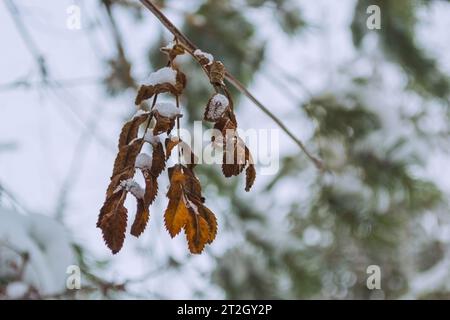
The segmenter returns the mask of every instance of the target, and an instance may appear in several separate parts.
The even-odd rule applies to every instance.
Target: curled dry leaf
[[[168,55],[169,60],[172,61],[179,55],[181,55],[185,53],[184,47],[179,44],[173,42],[168,45],[159,49],[163,52]]]
[[[168,160],[174,147],[175,147],[179,144],[181,140],[176,136],[170,136],[165,139],[166,156],[166,160]]]
[[[131,234],[137,237],[143,232],[146,226],[149,219],[149,203],[145,201],[146,197],[145,191],[142,188],[137,182],[131,179],[121,181],[119,186],[114,193],[125,191],[131,193],[136,199],[137,203],[137,207],[135,219],[131,228]]]
[[[156,109],[153,113],[156,120],[156,123],[153,129],[153,133],[154,135],[158,135],[165,132],[169,134],[170,134],[171,130],[174,128],[176,119],[182,115],[178,115],[171,117],[164,116],[160,114]]]
[[[221,94],[214,94],[209,100],[205,109],[204,118],[204,120],[212,122],[215,122],[219,120],[223,116],[225,112],[229,107],[229,101],[227,97]]]
[[[228,117],[227,118],[226,116],[219,119],[215,122],[214,128],[214,132],[211,138],[212,142],[215,144],[220,146],[223,145],[225,139],[223,139],[227,136],[227,132],[229,135],[230,133],[234,134],[236,127],[235,123]]]
[[[124,206],[124,202],[128,191],[132,192],[136,198],[143,198],[138,192],[133,192],[134,189],[126,187],[123,183],[134,177],[136,159],[142,147],[143,139],[137,139],[137,135],[139,130],[139,126],[145,122],[150,120],[151,114],[145,113],[134,117],[123,126],[119,139],[119,151],[115,160],[111,180],[106,193],[106,199],[102,207],[98,218],[97,225],[102,231],[105,242],[114,254],[118,252],[122,247],[125,236],[127,217],[127,210]]]
[[[191,148],[188,144],[181,140],[179,144],[180,148],[180,150],[183,162],[188,168],[193,169],[197,164],[199,159],[198,158],[194,153]]]
[[[171,83],[165,82],[167,83],[160,83],[152,85],[141,85],[138,91],[137,95],[135,99],[135,104],[138,105],[145,100],[152,98],[155,94],[166,93],[170,93],[176,96],[181,94],[184,89],[186,85],[186,76],[180,71],[176,69],[176,81],[175,85]]]
[[[240,143],[241,139],[234,137],[225,137],[224,141],[223,150],[223,157],[222,170],[225,177],[237,176],[242,172],[245,167],[246,163],[245,154],[245,144],[244,146]]]
[[[185,232],[190,252],[194,254],[199,254],[203,251],[205,244],[210,243],[210,231],[208,223],[203,217],[198,214],[191,214],[187,216],[187,220],[185,226]],[[191,210],[191,208],[188,209]]]
[[[216,129],[216,133],[212,138],[213,143],[217,145],[222,145],[223,149],[223,156],[222,171],[225,177],[238,176],[247,166],[246,173],[246,185],[245,190],[249,191],[255,180],[256,176],[256,172],[253,159],[249,150],[244,141],[238,136],[236,129],[236,123],[229,116],[225,116],[216,121],[214,129]]]
[[[222,62],[218,61],[214,61],[211,65],[209,71],[210,82],[214,85],[218,85],[219,86],[224,85],[224,82],[226,70],[225,67]]]
[[[135,172],[135,168],[134,168],[137,156],[140,152],[142,145],[142,139],[135,139],[132,143],[125,145],[120,148],[115,160],[112,174],[110,184],[107,190],[107,197],[111,195],[118,186],[120,181],[128,179],[133,177]]]
[[[156,197],[158,189],[157,179],[160,174],[165,168],[165,156],[162,143],[155,139],[150,140],[153,150],[152,157],[147,156],[151,163],[149,166],[144,165],[140,168],[143,174],[145,181],[145,191],[142,198],[137,198],[137,212],[131,230],[131,234],[137,237],[145,230],[150,215],[149,211],[149,207]]]
[[[129,144],[135,139],[137,138],[138,133],[140,125],[144,123],[145,121],[150,120],[150,113],[145,113],[134,116],[131,120],[130,120],[124,124],[121,131],[118,146],[120,150],[120,148]]]
[[[157,179],[161,173],[165,168],[165,158],[164,149],[162,143],[159,141],[153,144],[153,150],[151,159],[152,162],[150,168],[141,168],[145,181],[145,188],[144,203],[148,206],[152,203],[156,197],[158,190],[158,186]]]
[[[107,190],[107,198],[117,187],[121,180],[125,180],[131,178],[134,174],[134,165],[136,158],[139,153],[142,146],[142,139],[137,139],[137,135],[139,130],[140,125],[146,121],[150,121],[151,113],[145,113],[134,117],[124,125],[121,131],[118,145],[119,151],[114,162],[113,171],[110,184]]]
[[[152,204],[155,199],[157,195],[158,189],[157,177],[156,177],[152,174],[149,172],[143,171],[143,173],[145,181],[145,194],[144,199],[145,203],[149,205]]]
[[[201,187],[198,180],[190,168],[180,165],[175,165],[169,169],[170,187],[167,196],[169,199],[169,203],[165,213],[165,224],[169,233],[173,238],[184,228],[188,244],[189,250],[193,253],[201,253],[205,245],[211,243],[215,238],[217,231],[217,222],[213,213],[203,205],[204,199],[201,195]]]

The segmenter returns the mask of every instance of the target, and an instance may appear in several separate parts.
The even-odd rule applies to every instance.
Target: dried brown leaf
[[[164,148],[161,142],[160,142],[153,144],[152,160],[151,173],[156,177],[158,177],[165,168],[165,162],[166,160],[165,155]]]
[[[195,254],[199,254],[203,251],[205,244],[209,243],[210,236],[209,233],[209,227],[207,221],[201,216],[197,214],[189,214],[185,227],[185,231],[189,249],[191,253]]]
[[[141,104],[144,100],[150,99],[155,93],[156,89],[154,86],[150,85],[151,86],[145,85],[141,85],[138,91],[137,95],[135,99],[135,104],[137,105]]]
[[[209,73],[210,77],[210,82],[215,85],[223,85],[226,71],[225,67],[222,62],[218,61],[213,61],[210,67]]]
[[[107,195],[111,195],[116,188],[119,184],[121,180],[125,180],[134,176],[135,170],[134,168],[136,159],[142,147],[142,139],[135,139],[132,143],[125,145],[120,148],[115,160],[114,165],[113,171],[110,184],[107,190]]]
[[[216,236],[217,232],[217,220],[213,212],[209,209],[200,203],[200,204],[196,203],[197,206],[199,210],[199,212],[202,218],[204,218],[208,225],[209,231],[209,233],[208,244],[212,243]]]
[[[237,176],[242,172],[245,167],[246,162],[245,155],[245,143],[243,146],[241,141],[238,137],[234,136],[229,136],[225,137],[225,142],[223,146],[223,159],[222,170],[225,177]]]
[[[234,136],[228,135],[224,138],[223,145],[223,156],[222,171],[225,177],[237,176],[242,172],[245,167],[247,167],[246,172],[246,183],[245,190],[248,192],[252,186],[256,178],[256,171],[254,165],[253,159],[251,155],[250,151],[241,138],[237,134]]]
[[[215,95],[211,96],[207,103],[205,110],[203,119],[206,121],[215,122],[219,121],[219,119],[223,117],[228,115],[227,109],[228,111],[229,107],[229,100],[227,105],[222,103],[215,100],[214,99],[217,94],[213,94]]]
[[[161,48],[161,51],[167,54],[169,58],[170,61],[172,61],[179,55],[181,55],[185,53],[184,47],[178,44],[175,44],[170,48],[165,47]]]
[[[256,171],[254,165],[255,164],[249,164],[246,170],[246,185],[245,189],[247,192],[250,191],[251,188],[256,178]]]
[[[187,79],[185,74],[179,70],[177,70],[176,81],[176,88],[179,96],[182,92],[186,86],[187,82]]]
[[[156,110],[154,113],[156,121],[155,125],[153,129],[153,133],[154,135],[158,135],[165,132],[170,135],[170,132],[173,128],[175,125],[176,117],[171,118],[160,115]]]
[[[137,209],[135,219],[132,225],[130,233],[135,237],[139,237],[145,229],[147,225],[150,216],[148,204],[146,204],[144,199],[137,199]]]
[[[119,148],[120,148],[129,144],[132,140],[136,138],[139,130],[139,126],[143,123],[148,119],[149,119],[150,115],[148,112],[147,114],[143,114],[138,116],[133,117],[130,121],[126,122],[122,128],[119,139],[119,145],[118,143]]]
[[[191,200],[193,199],[196,201],[201,201],[202,204],[205,200],[202,196],[201,191],[201,185],[199,180],[195,175],[191,167],[183,167],[183,171],[185,176],[184,184],[183,188],[185,192]]]
[[[158,187],[157,178],[150,173],[151,172],[145,172],[144,170],[143,175],[144,173],[145,183],[145,193],[144,200],[149,206],[154,201],[157,195],[158,189]]]
[[[184,89],[186,85],[186,76],[181,71],[177,70],[177,72],[175,85],[168,83],[162,83],[154,85],[141,85],[138,91],[137,95],[135,99],[135,104],[138,105],[144,101],[153,97],[154,95],[164,93],[170,93],[176,96],[180,95]]]
[[[187,167],[191,169],[195,167],[198,162],[198,158],[194,153],[189,145],[183,141],[179,141],[181,142],[179,143],[181,154],[184,162],[187,166]]]
[[[174,147],[178,145],[180,143],[180,139],[177,137],[169,137],[165,139],[166,156],[166,160],[168,160]]]
[[[105,242],[112,252],[114,254],[121,250],[125,237],[127,218],[127,209],[123,206],[125,199],[126,193],[125,191],[121,191],[106,199],[106,200],[101,210],[97,224],[97,226],[102,230],[103,236]]]

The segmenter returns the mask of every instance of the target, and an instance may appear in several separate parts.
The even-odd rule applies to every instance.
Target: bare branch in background
[[[34,40],[27,29],[25,25],[20,17],[20,13],[17,7],[12,0],[6,0],[5,3],[8,10],[26,46],[38,65],[40,74],[43,80],[46,81],[48,75],[48,71],[44,56],[41,53],[36,44]]]

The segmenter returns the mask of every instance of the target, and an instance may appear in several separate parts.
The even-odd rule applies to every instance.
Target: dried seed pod
[[[224,80],[226,71],[225,67],[222,62],[218,61],[215,61],[211,64],[209,74],[210,78],[210,82],[214,85],[220,85],[218,86],[224,85]]]

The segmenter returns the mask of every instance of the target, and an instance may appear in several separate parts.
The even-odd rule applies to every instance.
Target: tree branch
[[[12,0],[6,0],[5,4],[13,20],[20,35],[24,41],[24,43],[36,62],[39,69],[40,74],[44,82],[47,81],[48,71],[45,59],[34,40],[28,31],[25,25],[21,19],[19,10],[15,4]]]
[[[283,122],[266,107],[238,80],[233,75],[226,71],[225,79],[235,88],[249,99],[261,110],[273,120],[300,148],[315,165],[319,169],[324,169],[322,161],[309,152],[303,142],[294,135],[283,123]],[[147,9],[151,11],[156,18],[163,24],[165,28],[175,36],[179,42],[181,42],[186,49],[189,50],[191,55],[198,47],[185,35],[149,0],[139,0]]]

